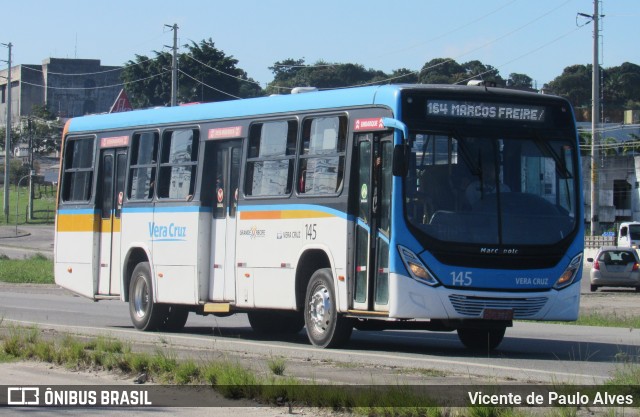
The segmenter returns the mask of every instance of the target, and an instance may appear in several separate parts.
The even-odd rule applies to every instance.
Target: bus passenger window
[[[304,121],[303,128],[302,146],[299,171],[301,175],[298,187],[298,193],[308,195],[318,195],[335,194],[341,189],[344,170],[347,123],[347,118],[343,116],[328,117],[308,119]]]
[[[245,196],[285,196],[290,194],[292,189],[297,129],[297,121],[275,121],[277,122],[259,123],[251,125],[249,139],[249,151],[247,161],[245,181]]]
[[[134,200],[149,200],[153,198],[155,181],[158,146],[158,138],[159,136],[157,132],[146,132],[133,135],[131,149],[131,161],[127,194],[129,199]]]
[[[162,140],[162,144],[160,166],[160,170],[157,193],[159,198],[178,199],[186,199],[194,194],[197,164],[199,139],[199,131],[190,129],[164,132]]]
[[[86,138],[76,139],[68,140],[65,146],[65,161],[63,174],[62,197],[62,201],[90,201],[91,197],[93,174],[95,143],[94,138]]]

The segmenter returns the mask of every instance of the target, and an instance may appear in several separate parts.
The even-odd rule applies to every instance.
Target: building
[[[64,118],[79,116],[87,114],[108,112],[122,88],[122,83],[120,79],[121,67],[101,65],[101,60],[48,58],[43,61],[41,65],[31,64],[25,64],[12,67],[11,72],[11,98],[12,124],[17,125],[22,117],[31,115],[34,106],[46,106],[48,110],[59,117]],[[0,71],[0,126],[6,125],[7,102],[8,97],[7,84],[8,69]]]
[[[597,175],[598,205],[597,215],[602,231],[615,230],[615,224],[624,221],[640,221],[640,144],[634,137],[640,138],[640,124],[603,124],[596,169]],[[591,171],[590,160],[589,156],[582,156],[582,162],[583,192],[585,204],[585,222],[589,225],[591,208]],[[591,133],[591,125],[587,123],[578,123],[578,129],[582,132]]]

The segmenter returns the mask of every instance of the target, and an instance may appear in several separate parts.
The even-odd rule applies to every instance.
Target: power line
[[[147,77],[132,81],[115,84],[103,86],[91,87],[64,87],[46,86],[38,84],[27,82],[21,79],[21,83],[32,86],[56,90],[87,90],[102,89],[118,87],[148,80],[165,74],[170,71],[164,71],[161,73],[157,74]]]
[[[211,86],[193,77],[180,69],[178,69],[178,73],[179,72],[191,79],[211,89],[221,93],[227,95],[236,99],[242,99],[241,97],[235,96],[231,94]]]
[[[186,56],[191,59],[205,67],[222,74],[235,79],[249,83],[260,86],[260,83],[246,79],[230,74],[215,68],[205,63],[204,63],[190,55]]]

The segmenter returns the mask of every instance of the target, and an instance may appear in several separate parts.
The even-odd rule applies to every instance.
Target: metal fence
[[[585,236],[585,248],[599,248],[603,246],[611,246],[615,245],[615,236]]]

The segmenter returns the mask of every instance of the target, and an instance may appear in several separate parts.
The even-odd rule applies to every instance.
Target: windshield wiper
[[[544,140],[539,136],[538,132],[536,132],[534,142],[543,155],[549,157],[553,159],[555,163],[556,170],[562,179],[573,179],[572,173],[567,169],[566,162],[562,159],[548,142]]]

